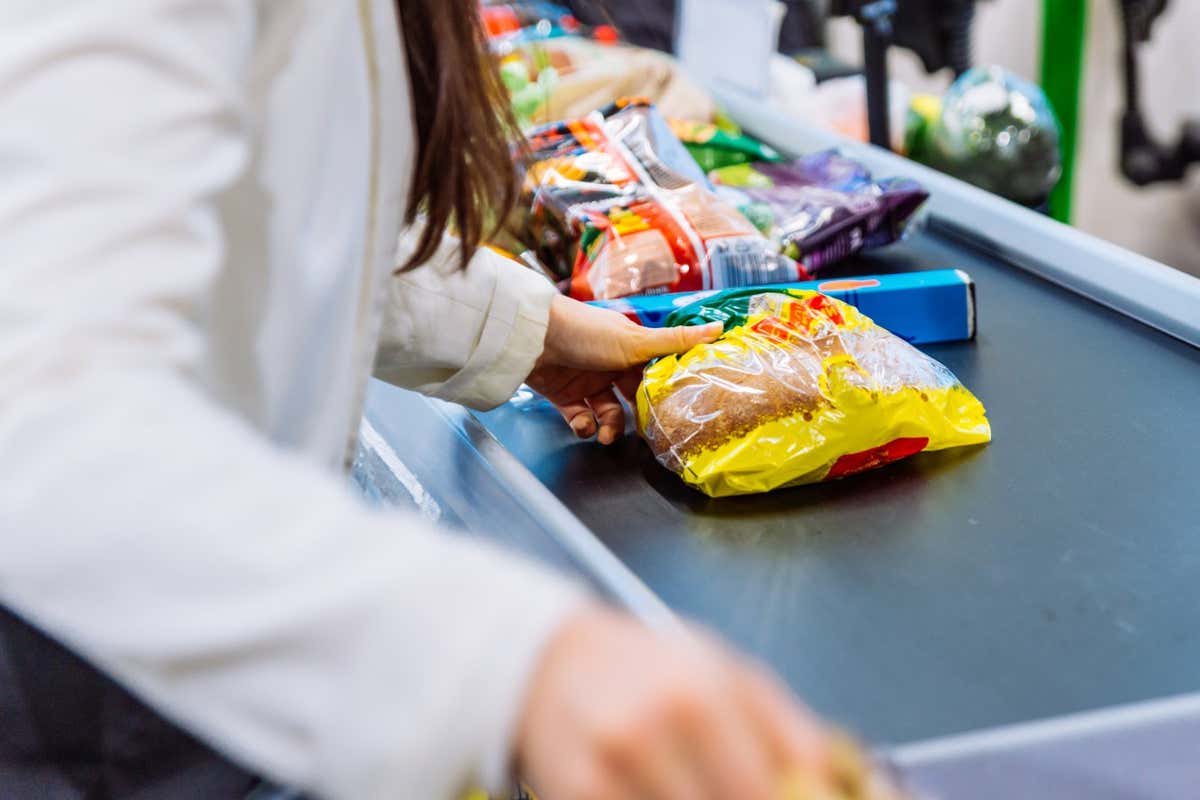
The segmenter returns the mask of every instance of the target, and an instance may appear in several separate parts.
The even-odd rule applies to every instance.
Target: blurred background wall
[[[1083,230],[1188,272],[1200,275],[1200,165],[1194,169],[1189,182],[1138,190],[1123,179],[1118,170],[1118,118],[1123,105],[1120,67],[1121,51],[1118,10],[1115,0],[1091,0],[1081,121],[1074,199],[1074,223]],[[1156,24],[1152,42],[1142,48],[1143,103],[1154,134],[1164,141],[1174,141],[1184,117],[1200,117],[1200,3],[1195,0],[1172,0],[1168,10]],[[975,34],[976,64],[997,63],[1035,81],[1038,77],[1042,0],[992,0],[980,3]],[[948,75],[928,76],[912,54],[900,50],[891,54],[893,74],[915,91],[942,92],[951,80]],[[853,21],[833,20],[829,32],[830,49],[839,57],[859,63],[861,35]]]

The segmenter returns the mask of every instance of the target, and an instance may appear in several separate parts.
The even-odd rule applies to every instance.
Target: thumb
[[[705,325],[647,329],[642,347],[644,360],[650,360],[658,357],[685,352],[695,346],[715,341],[723,332],[723,325],[719,321]]]

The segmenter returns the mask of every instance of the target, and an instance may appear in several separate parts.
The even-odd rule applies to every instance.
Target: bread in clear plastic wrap
[[[696,347],[681,355],[664,358],[649,366],[637,396],[638,428],[660,463],[711,497],[763,492],[778,488],[846,477],[925,451],[988,442],[992,435],[983,406],[946,367],[877,325],[853,307],[816,292],[795,290],[786,293],[764,292],[745,302],[743,293],[731,292],[725,332],[716,342]],[[724,294],[703,301],[719,319]],[[694,309],[681,309],[667,324],[678,324],[694,315]]]

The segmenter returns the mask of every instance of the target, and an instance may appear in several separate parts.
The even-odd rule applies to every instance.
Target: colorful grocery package
[[[486,0],[479,5],[485,30],[489,38],[495,39],[518,35],[529,29],[530,34],[546,38],[554,34],[563,35],[576,32],[580,27],[579,23],[565,6],[541,0],[525,0],[521,2],[493,2]]]
[[[524,127],[584,116],[623,97],[648,97],[663,116],[710,120],[716,113],[712,98],[686,74],[675,59],[666,54],[599,38],[603,29],[580,29],[577,33],[540,39],[525,34],[532,29],[521,29],[521,36],[510,35],[492,41],[492,49],[504,71],[520,70],[507,76],[506,81]],[[525,88],[528,84],[538,90],[536,104],[529,101],[535,97]],[[513,85],[515,77],[523,78]]]
[[[638,427],[658,460],[692,486],[713,497],[763,492],[778,488],[846,477],[925,451],[989,442],[992,434],[982,405],[944,366],[882,328],[849,305],[815,292],[794,290],[787,293],[765,292],[747,299],[742,291],[703,300],[706,307],[725,312],[725,333],[717,341],[649,365],[637,395]],[[668,319],[669,325],[694,321],[697,311],[689,306]]]
[[[768,291],[786,293],[796,290],[816,291],[852,305],[875,322],[911,344],[927,344],[969,340],[975,338],[976,326],[975,283],[968,274],[960,270],[949,269],[766,285],[740,290],[743,298],[738,300],[731,290],[643,296],[596,301],[591,304],[617,311],[638,324],[648,327],[664,327],[669,319],[676,325],[726,321],[733,312],[744,316],[750,297]],[[719,295],[720,307],[709,307],[713,295]]]
[[[834,151],[826,151],[783,163],[760,162],[718,168],[709,174],[718,194],[741,210],[781,247],[782,252],[803,263],[809,271],[814,273],[859,251],[889,244],[901,238],[909,220],[929,195],[917,182],[907,179],[874,180],[865,166]]]
[[[775,162],[784,160],[783,156],[770,147],[736,129],[723,128],[715,124],[685,120],[672,119],[670,123],[673,131],[680,139],[699,166],[707,172],[712,170],[735,165],[761,161]]]
[[[607,299],[642,294],[739,287],[806,279],[806,271],[794,261],[779,254],[742,214],[711,192],[705,176],[651,104],[640,100],[618,102],[585,118],[544,126],[529,133],[530,157],[525,171],[523,191],[531,211],[520,219],[520,236],[552,273],[569,279],[569,293],[580,300]]]

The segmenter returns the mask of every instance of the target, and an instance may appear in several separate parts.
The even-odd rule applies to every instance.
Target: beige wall
[[[1091,0],[1082,126],[1078,154],[1075,196],[1075,223],[1083,230],[1200,276],[1200,165],[1195,167],[1188,184],[1136,190],[1119,175],[1116,166],[1118,156],[1117,121],[1123,104],[1121,87],[1119,22],[1116,0]],[[1182,118],[1200,115],[1200,3],[1194,0],[1172,0],[1169,10],[1156,24],[1153,43],[1143,48],[1143,104],[1156,135],[1174,141]],[[999,63],[1030,79],[1037,79],[1042,0],[993,0],[981,3],[975,39],[976,63]],[[922,92],[944,88],[949,79],[926,77],[916,58],[904,51],[893,55],[893,74]],[[845,58],[857,58],[859,34],[851,21],[836,21],[830,36],[833,49]]]

